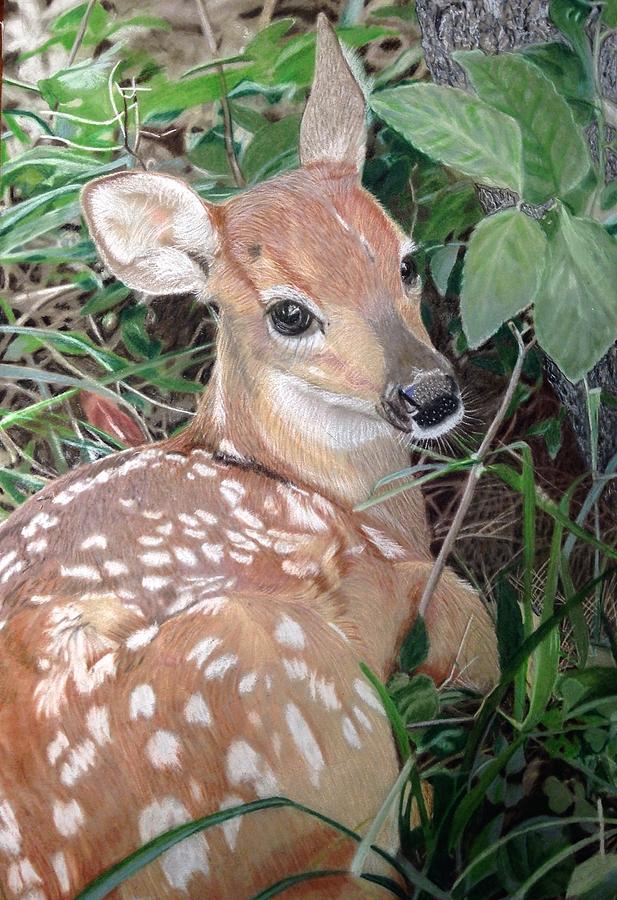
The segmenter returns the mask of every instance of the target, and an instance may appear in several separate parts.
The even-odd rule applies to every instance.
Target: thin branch
[[[84,38],[90,16],[96,1],[97,0],[89,0],[88,4],[81,21],[79,29],[77,33],[68,58],[67,68],[71,67],[75,61],[78,52]]]
[[[238,187],[244,187],[246,182],[239,166],[235,153],[233,137],[233,126],[227,94],[227,88],[223,65],[217,64],[215,68],[219,76],[221,85],[221,96],[220,100],[223,115],[224,129],[224,138],[226,153],[235,182]],[[200,20],[201,28],[211,54],[215,59],[218,53],[214,32],[207,13],[204,0],[195,0]]]
[[[521,375],[526,349],[518,330],[510,322],[510,327],[518,343],[519,353],[504,397],[475,457],[475,462],[468,475],[459,506],[426,584],[418,608],[418,615],[425,616],[430,602],[450,554],[453,548],[472,500],[480,477],[483,471],[483,462],[488,452],[509,407]]]
[[[277,4],[277,0],[265,0],[258,22],[258,31],[260,31],[267,27],[270,23],[274,13]]]

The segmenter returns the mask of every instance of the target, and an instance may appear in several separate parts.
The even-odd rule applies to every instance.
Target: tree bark
[[[416,0],[416,9],[422,33],[422,42],[427,66],[435,82],[465,88],[466,80],[464,72],[452,58],[452,52],[461,49],[481,49],[489,54],[512,50],[529,44],[563,39],[549,21],[549,0]],[[568,381],[553,362],[546,359],[546,375],[562,403],[566,406],[578,444],[587,466],[591,467],[591,451],[585,390],[582,383],[575,385]],[[598,468],[602,471],[617,451],[617,408],[602,404],[600,412],[598,458]],[[614,34],[605,41],[599,60],[599,69],[603,96],[613,103],[617,103],[617,36]],[[599,387],[617,398],[617,343],[586,377],[590,387]],[[513,203],[512,193],[478,187],[479,200],[488,214]],[[607,153],[606,180],[617,178],[617,154]],[[593,152],[594,134],[591,128],[590,143]],[[613,501],[617,500],[617,491],[612,490]]]

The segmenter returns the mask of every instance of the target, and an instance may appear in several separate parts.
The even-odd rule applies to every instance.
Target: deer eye
[[[290,336],[297,336],[302,334],[310,328],[315,318],[313,314],[303,305],[293,300],[283,300],[274,304],[269,311],[270,318],[273,326],[281,335]]]
[[[411,286],[417,277],[418,273],[417,265],[413,255],[409,253],[402,258],[400,266],[400,273],[403,284],[407,287]]]

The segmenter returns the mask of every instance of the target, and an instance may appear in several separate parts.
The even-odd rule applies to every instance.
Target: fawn
[[[133,289],[154,293],[194,292],[219,308],[217,362],[194,422],[180,435],[152,446],[115,454],[63,476],[26,503],[1,528],[0,785],[0,883],[4,896],[34,899],[72,897],[100,872],[174,825],[257,798],[284,795],[360,830],[373,818],[398,772],[397,754],[380,702],[358,669],[362,660],[382,679],[388,676],[430,570],[429,534],[420,492],[409,491],[361,513],[353,510],[379,477],[408,464],[408,440],[446,433],[463,415],[459,391],[448,362],[432,348],[420,317],[418,284],[406,237],[359,184],[365,146],[365,100],[324,17],[319,20],[316,75],[301,127],[301,167],[215,206],[204,202],[181,181],[160,174],[127,172],[92,181],[83,190],[83,211],[101,257],[114,274]],[[286,875],[332,864],[344,869],[355,845],[316,819],[289,809],[271,809],[236,818],[178,844],[115,891],[120,897],[246,899]],[[424,669],[441,681],[457,666],[468,682],[485,689],[498,672],[492,622],[475,592],[446,569],[427,613],[431,652]],[[382,888],[344,874],[293,889],[287,896],[324,897],[391,896]],[[396,850],[394,829],[389,825],[380,839],[385,849]]]

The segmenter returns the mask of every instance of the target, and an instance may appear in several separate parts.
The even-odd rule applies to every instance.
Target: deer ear
[[[300,135],[300,159],[302,164],[326,160],[349,163],[360,170],[364,162],[366,143],[365,101],[363,93],[347,62],[337,38],[324,13],[318,16],[316,61],[314,81],[302,120]]]
[[[168,294],[203,291],[206,284],[208,267],[217,248],[217,233],[210,213],[204,202],[183,182],[172,177],[157,174],[124,172],[94,180],[83,188],[81,198],[83,213],[92,237],[102,259],[114,275],[129,287],[143,292]]]

